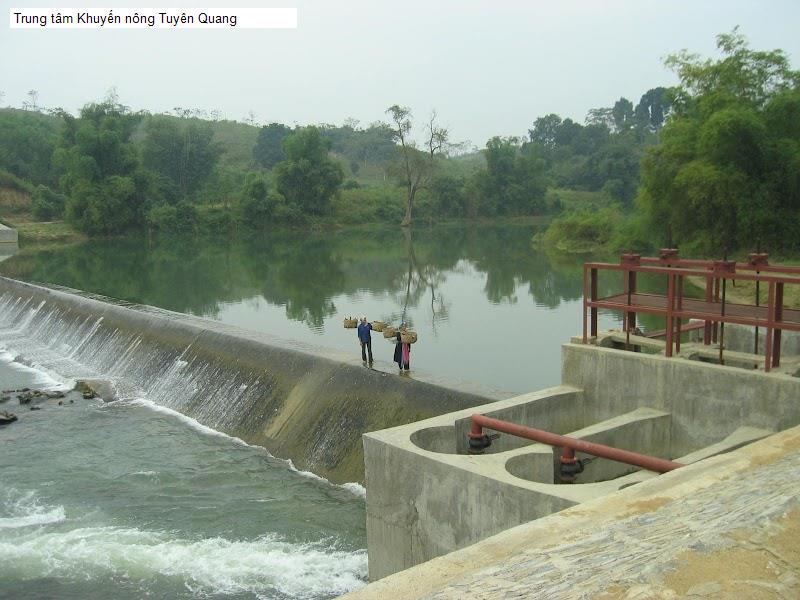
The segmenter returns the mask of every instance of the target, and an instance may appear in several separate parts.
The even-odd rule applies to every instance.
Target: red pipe
[[[640,467],[647,470],[663,473],[685,466],[679,463],[642,454],[577,439],[488,417],[483,415],[476,414],[472,416],[469,438],[480,438],[484,436],[483,427],[508,434],[557,447],[562,447],[592,455]]]

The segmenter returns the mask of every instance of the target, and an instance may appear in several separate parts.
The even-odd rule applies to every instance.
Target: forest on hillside
[[[648,89],[635,102],[624,97],[587,113],[584,123],[552,114],[532,118],[530,128],[519,136],[491,138],[480,151],[454,142],[436,114],[422,119],[400,104],[388,108],[386,121],[363,125],[351,118],[342,124],[290,125],[275,122],[262,125],[225,120],[201,111],[178,107],[166,115],[127,108],[112,89],[104,100],[87,103],[76,116],[59,108],[44,109],[34,89],[22,108],[0,108],[0,188],[30,202],[0,203],[4,218],[13,219],[14,210],[41,221],[64,220],[89,235],[112,235],[134,229],[149,229],[165,233],[230,228],[257,231],[283,225],[431,222],[451,218],[473,219],[533,215],[560,215],[539,242],[572,242],[630,248],[669,241],[711,252],[761,244],[777,249],[796,250],[800,239],[800,80],[782,50],[755,51],[736,29],[717,37],[721,58],[702,58],[684,51],[666,58],[665,65],[679,76],[679,86]]]

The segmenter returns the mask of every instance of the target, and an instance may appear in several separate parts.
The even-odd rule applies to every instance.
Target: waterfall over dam
[[[266,449],[279,458],[291,459],[298,468],[313,472],[336,483],[364,480],[362,433],[482,404],[504,396],[496,393],[474,393],[365,368],[355,356],[243,330],[214,321],[146,306],[117,302],[63,288],[44,287],[0,277],[0,338],[7,351],[23,362],[38,365],[67,379],[109,379],[118,397],[141,397],[191,417],[204,425]]]

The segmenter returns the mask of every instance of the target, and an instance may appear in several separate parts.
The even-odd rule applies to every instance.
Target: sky
[[[186,107],[220,111],[227,119],[244,120],[251,110],[259,123],[340,123],[351,117],[365,124],[386,118],[385,109],[393,103],[408,106],[421,121],[434,109],[455,140],[482,147],[492,135],[525,135],[537,117],[553,112],[583,122],[588,109],[611,105],[622,95],[635,102],[651,87],[676,84],[676,77],[662,66],[664,56],[685,48],[705,56],[716,56],[715,36],[739,25],[754,49],[784,49],[796,70],[800,65],[800,0],[548,0],[393,0],[234,0],[229,4],[242,7],[298,7],[298,27],[294,30],[37,30],[8,28],[10,7],[132,7],[135,2],[30,1],[0,0],[0,89],[5,95],[1,105],[21,106],[29,89],[38,90],[40,105],[76,111],[85,103],[103,98],[113,85],[129,107],[157,112]],[[148,7],[220,7],[226,2],[148,1]]]

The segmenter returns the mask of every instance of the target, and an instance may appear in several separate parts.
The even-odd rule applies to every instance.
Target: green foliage
[[[35,184],[50,185],[54,183],[51,162],[54,144],[58,136],[59,122],[57,118],[36,112],[11,109],[0,109],[0,170],[4,170],[20,178],[28,180]]]
[[[296,206],[304,213],[312,215],[322,215],[327,213],[331,198],[344,180],[344,174],[340,165],[328,157],[331,142],[322,136],[319,129],[315,127],[307,127],[292,134],[284,140],[283,147],[287,159],[276,166],[274,175],[276,188],[286,201],[287,207]]]
[[[175,234],[179,234],[191,232],[195,230],[198,220],[198,215],[197,208],[192,204],[186,201],[182,201],[175,205],[162,204],[152,207],[147,214],[146,221],[148,226],[161,232]]]
[[[668,89],[660,87],[646,91],[635,106],[626,98],[620,98],[613,107],[592,109],[589,113],[586,126],[553,114],[538,118],[529,132],[528,147],[534,148],[538,156],[545,160],[548,178],[555,186],[590,191],[603,190],[629,209],[637,192],[640,164],[645,148],[656,143],[658,133],[671,109],[671,97]]]
[[[63,218],[66,201],[66,197],[62,194],[53,191],[44,185],[40,185],[36,189],[33,195],[32,204],[32,213],[35,219],[41,221],[48,221]]]
[[[661,145],[651,148],[643,162],[642,185],[638,203],[648,224],[665,243],[671,234],[674,243],[687,244],[696,251],[717,254],[743,247],[754,248],[760,243],[773,251],[800,248],[800,74],[789,69],[787,57],[780,51],[760,52],[751,50],[743,37],[735,31],[717,38],[724,58],[703,60],[685,52],[669,57],[666,62],[681,78],[681,86],[676,91],[676,111],[663,130]]]
[[[143,164],[146,168],[167,178],[178,188],[181,197],[185,198],[195,194],[202,186],[212,173],[221,152],[220,145],[212,141],[214,133],[211,124],[194,118],[180,119],[164,116],[152,116],[147,119],[145,126],[145,137],[141,145]]]
[[[405,209],[405,192],[403,188],[392,186],[383,186],[381,187],[366,187],[341,190],[332,201],[333,214],[338,222],[354,225],[364,223],[380,222],[395,225],[401,222]]]
[[[465,183],[464,179],[446,175],[439,175],[433,179],[429,187],[429,194],[432,198],[433,210],[434,214],[440,217],[464,217],[467,207],[467,199],[464,187]]]
[[[490,216],[543,214],[546,206],[544,199],[546,190],[545,163],[538,155],[534,147],[521,148],[517,138],[505,138],[495,137],[487,142],[485,153],[487,167],[475,175],[468,194],[472,196],[473,209],[479,214]],[[461,204],[466,207],[469,202]]]
[[[550,245],[563,252],[576,253],[590,253],[609,245],[622,219],[620,212],[612,208],[605,208],[598,211],[585,210],[567,213],[553,220],[547,230],[542,234],[535,236],[534,241]]]
[[[36,188],[28,181],[24,180],[10,172],[0,168],[0,188],[8,188],[26,194],[33,194]]]
[[[257,228],[263,227],[274,218],[277,206],[283,202],[276,192],[270,190],[268,181],[260,174],[253,173],[249,175],[245,183],[241,201],[241,210],[243,221],[247,226]]]
[[[88,104],[81,111],[79,119],[64,114],[64,126],[58,149],[54,152],[54,161],[61,174],[60,187],[68,196],[64,214],[72,224],[87,233],[106,235],[116,233],[143,223],[146,205],[145,195],[150,178],[140,170],[138,156],[130,138],[141,117],[116,104],[107,102],[100,104]]]
[[[266,169],[271,169],[286,158],[282,145],[285,138],[290,135],[292,130],[285,125],[278,123],[273,123],[263,126],[259,131],[257,140],[253,150],[253,159],[256,164]]]

